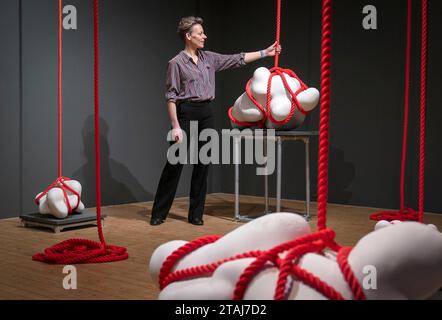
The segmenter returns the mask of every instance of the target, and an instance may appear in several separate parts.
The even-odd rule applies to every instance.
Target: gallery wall
[[[218,1],[194,0],[140,1],[107,0],[100,3],[100,83],[103,205],[109,205],[153,200],[168,145],[165,139],[169,126],[164,100],[164,84],[167,62],[183,47],[176,35],[176,26],[181,16],[197,14],[204,18],[207,36],[206,49],[222,53],[248,52],[263,49],[273,43],[275,36],[275,1],[230,0]],[[362,29],[363,7],[369,3],[360,0],[336,0],[333,7],[333,39],[329,202],[362,206],[396,208],[399,203],[399,183],[404,91],[406,1],[370,1],[377,9],[378,26],[376,30]],[[0,5],[0,106],[0,173],[3,183],[1,188],[0,217],[12,217],[35,211],[34,196],[57,178],[57,3],[52,0],[1,0]],[[93,126],[93,79],[92,4],[86,1],[66,0],[63,4],[77,7],[78,29],[63,31],[63,175],[79,180],[83,186],[83,199],[87,207],[95,205]],[[310,86],[319,88],[320,16],[321,1],[317,0],[299,1],[283,1],[281,42],[284,48],[279,65],[293,70]],[[440,41],[442,26],[438,17],[442,4],[434,1],[429,4],[428,101],[427,120],[426,189],[425,207],[427,211],[442,213],[438,190],[439,182],[442,178],[442,153],[438,139],[442,117],[441,98],[437,91],[441,82]],[[417,199],[420,13],[420,1],[414,1],[412,36],[413,45],[412,56],[408,161],[406,172],[406,196],[408,205],[416,207]],[[230,128],[226,111],[244,90],[247,81],[258,66],[272,67],[273,59],[264,59],[239,69],[222,72],[217,75],[216,98],[214,102],[217,129]],[[292,199],[304,199],[304,150],[301,142],[284,143],[282,197]],[[209,180],[209,192],[233,193],[234,188],[233,165],[214,165]],[[256,177],[254,165],[243,165],[241,169],[241,194],[263,196],[263,177]],[[317,138],[313,138],[311,144],[312,198],[316,198],[317,154]],[[188,196],[191,168],[185,168],[176,196]],[[319,121],[318,108],[306,120],[301,129],[317,130]],[[275,195],[275,176],[270,176],[270,194]]]

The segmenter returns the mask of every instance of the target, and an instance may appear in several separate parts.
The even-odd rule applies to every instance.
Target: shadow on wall
[[[330,150],[329,155],[330,159],[329,174],[329,202],[335,203],[346,204],[350,203],[353,194],[350,187],[355,177],[356,170],[354,164],[346,160],[343,151],[334,147],[330,144]]]
[[[152,200],[152,194],[148,193],[143,187],[124,165],[110,157],[109,143],[107,139],[109,130],[107,123],[100,117],[100,137],[101,177],[101,191],[102,205],[120,204]],[[81,182],[83,187],[82,199],[86,207],[90,207],[95,206],[96,199],[95,192],[95,155],[94,132],[94,116],[92,115],[87,118],[84,124],[82,131],[82,136],[86,161],[84,165],[74,172],[73,178]]]

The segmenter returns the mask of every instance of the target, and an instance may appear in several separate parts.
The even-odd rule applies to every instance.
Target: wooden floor
[[[65,239],[76,238],[97,240],[97,229],[93,227],[64,231],[57,235],[44,229],[25,228],[20,225],[18,218],[0,220],[0,299],[156,299],[159,291],[149,277],[148,262],[153,250],[162,243],[176,239],[191,240],[197,237],[210,234],[225,234],[241,225],[233,220],[233,196],[225,194],[212,194],[207,197],[205,216],[205,225],[201,227],[188,224],[186,219],[188,204],[187,199],[176,199],[169,217],[163,225],[152,227],[149,223],[152,202],[104,207],[103,212],[107,213],[104,230],[107,243],[127,247],[130,257],[126,261],[103,264],[93,264],[77,265],[78,290],[65,290],[62,285],[63,279],[66,275],[62,272],[63,266],[46,264],[32,261],[30,256]],[[353,245],[364,235],[373,230],[374,223],[368,219],[369,214],[380,209],[354,207],[338,205],[329,205],[328,226],[336,230],[338,242],[344,245]],[[250,214],[263,211],[263,198],[243,196],[241,200],[242,214]],[[287,200],[282,203],[285,211],[304,212],[304,202]],[[428,214],[424,217],[427,223],[432,223],[442,229],[442,215]],[[311,209],[312,215],[311,225],[315,229],[316,219],[316,206],[313,202]]]

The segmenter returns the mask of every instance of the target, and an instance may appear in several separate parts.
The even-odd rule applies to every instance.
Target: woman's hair
[[[199,17],[190,16],[184,17],[180,20],[177,30],[177,33],[184,42],[186,34],[189,33],[194,25],[198,24],[202,25],[203,23],[203,19]]]

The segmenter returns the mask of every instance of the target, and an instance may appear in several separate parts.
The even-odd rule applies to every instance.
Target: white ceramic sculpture
[[[285,87],[283,81],[279,75],[275,75],[272,79],[270,107],[271,114],[275,120],[281,121],[287,118],[291,110],[291,96],[289,92]],[[232,108],[232,116],[237,120],[241,122],[256,122],[263,119],[263,115],[248,96],[245,91],[235,102]],[[266,107],[268,81],[271,73],[266,67],[259,67],[254,73],[250,83],[250,90],[252,95],[262,107]],[[297,95],[298,102],[305,112],[310,112],[318,105],[319,97],[319,91],[314,88],[308,88]],[[294,129],[300,126],[304,121],[305,115],[296,108],[294,115],[288,123],[283,125],[275,124],[268,117],[266,121],[266,128],[283,129]],[[287,83],[294,94],[301,86],[300,82],[296,78],[292,77],[286,73],[284,73]],[[231,126],[238,127],[233,121]]]
[[[349,265],[362,286],[367,299],[425,299],[432,296],[442,285],[442,235],[435,226],[422,224],[415,222],[393,223],[383,222],[377,224],[377,229],[363,237],[354,247],[348,258]],[[215,262],[231,256],[253,250],[265,250],[311,232],[309,225],[301,216],[290,213],[275,213],[260,218],[241,226],[213,243],[197,249],[180,260],[172,271]],[[231,299],[236,283],[244,269],[252,262],[254,258],[248,258],[225,263],[219,267],[210,276],[194,278],[171,283],[160,292],[159,299],[189,299],[193,300],[224,299]],[[333,252],[323,254],[307,253],[299,260],[298,265],[312,273],[335,288],[345,299],[353,299],[352,293],[340,270]],[[273,299],[279,270],[271,264],[267,264],[265,268],[255,276],[245,292],[244,300]],[[186,243],[186,241],[172,241],[159,246],[152,255],[149,266],[152,279],[157,283],[160,269],[165,260],[172,252]],[[290,277],[293,282],[287,299],[326,299],[323,295],[309,286]],[[364,285],[367,276],[371,276],[369,288]],[[366,273],[367,267],[376,273],[370,275]]]
[[[42,214],[50,214],[57,218],[63,219],[67,217],[69,213],[68,206],[62,190],[58,187],[53,187],[44,195],[39,199],[39,212]],[[69,200],[69,203],[72,209],[77,208],[75,211],[78,212],[83,211],[85,207],[81,200],[82,185],[78,181],[74,180],[68,180],[63,182],[70,188],[77,192],[80,198],[75,195],[74,193],[67,189],[65,189]],[[36,196],[36,200],[37,198],[43,193],[40,193]]]

